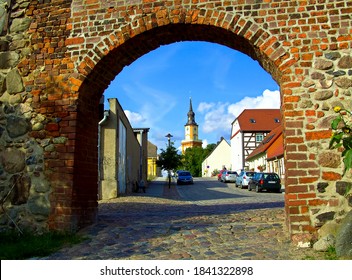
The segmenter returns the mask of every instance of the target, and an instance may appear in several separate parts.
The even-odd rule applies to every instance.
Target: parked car
[[[175,177],[177,178],[179,173],[185,170],[177,170],[175,173]]]
[[[236,183],[235,181],[236,187],[238,187],[243,188],[248,187],[249,180],[253,177],[256,172],[252,171],[248,171],[242,170],[236,179]]]
[[[177,184],[193,184],[193,177],[189,171],[179,171],[178,173],[177,180]]]
[[[222,173],[221,177],[221,181],[226,183],[227,182],[236,182],[236,179],[238,175],[236,171],[232,171],[226,170],[226,171]]]
[[[256,192],[260,192],[263,190],[276,192],[280,193],[281,191],[281,181],[279,175],[275,173],[263,172],[257,172],[254,176],[250,181],[248,186],[248,190],[250,191],[255,188]]]

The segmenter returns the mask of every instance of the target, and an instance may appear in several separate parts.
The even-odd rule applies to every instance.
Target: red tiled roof
[[[275,127],[264,139],[258,146],[255,150],[253,150],[251,154],[245,159],[248,160],[263,152],[267,151],[267,154],[271,146],[278,138],[282,137],[282,125],[280,124]],[[282,153],[283,151],[283,143],[282,145]],[[268,154],[267,157],[269,157]]]
[[[283,157],[284,153],[283,135],[282,132],[281,134],[272,144],[267,150],[267,160],[275,159],[277,157]]]
[[[241,131],[270,131],[274,129],[281,121],[281,114],[280,109],[245,109],[237,118]]]

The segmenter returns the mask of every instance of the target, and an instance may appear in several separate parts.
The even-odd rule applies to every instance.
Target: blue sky
[[[165,149],[167,142],[166,134],[172,133],[175,147],[179,147],[184,137],[184,126],[187,121],[187,113],[189,109],[189,101],[191,97],[196,121],[199,126],[199,138],[203,140],[203,145],[217,142],[222,137],[229,141],[232,121],[245,109],[256,108],[280,108],[279,86],[271,77],[257,62],[242,53],[218,44],[203,42],[180,42],[161,47],[141,57],[118,74],[105,92],[105,107],[108,108],[107,98],[117,98],[131,123],[132,127],[149,128],[149,140],[160,148]]]

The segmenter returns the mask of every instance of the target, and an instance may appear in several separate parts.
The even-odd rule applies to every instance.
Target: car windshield
[[[228,174],[232,174],[237,175],[237,172],[233,171],[229,171]]]
[[[190,172],[181,172],[180,171],[179,176],[191,176]]]
[[[253,177],[255,173],[256,172],[247,172],[246,175],[250,177]]]

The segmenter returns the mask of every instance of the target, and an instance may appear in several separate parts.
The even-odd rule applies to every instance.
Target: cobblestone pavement
[[[284,211],[281,203],[260,203],[250,204],[246,203],[222,205],[195,205],[188,201],[182,201],[178,195],[175,185],[168,189],[164,181],[155,181],[153,186],[158,186],[160,191],[154,191],[151,195],[148,188],[146,194],[142,193],[99,202],[99,218],[96,224],[84,229],[80,233],[89,238],[84,242],[61,250],[44,259],[70,259],[105,260],[109,259],[126,260],[176,260],[180,259],[197,260],[283,260],[324,259],[324,254],[317,252],[310,248],[297,248],[291,243],[284,221]]]

